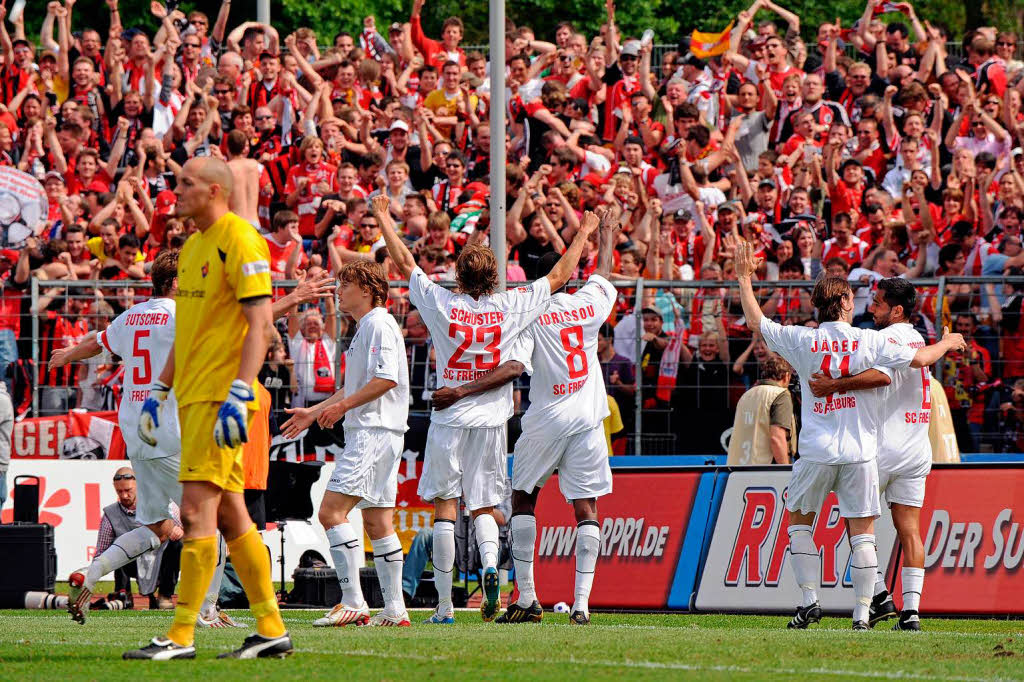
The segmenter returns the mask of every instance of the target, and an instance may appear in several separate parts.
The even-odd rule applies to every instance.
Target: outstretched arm
[[[812,375],[808,382],[813,394],[817,397],[823,397],[838,392],[844,392],[854,390],[868,390],[889,385],[892,379],[883,372],[872,368],[851,376],[833,378],[822,373],[816,373]]]
[[[49,368],[54,369],[98,355],[103,350],[97,339],[97,334],[93,332],[88,335],[80,342],[72,347],[55,350],[52,354],[49,361]]]
[[[948,352],[955,350],[961,351],[966,349],[967,345],[962,335],[958,333],[950,333],[948,327],[944,327],[942,339],[937,343],[918,349],[910,365],[912,368],[918,368],[933,365]]]
[[[389,255],[396,267],[406,279],[410,277],[416,266],[415,260],[412,254],[397,234],[390,210],[390,199],[385,195],[381,194],[373,198],[371,202],[372,210],[380,225]]]
[[[569,247],[562,255],[560,259],[547,276],[550,288],[552,292],[556,291],[566,284],[578,264],[587,241],[599,224],[599,219],[593,212],[587,211],[584,215],[580,228]]]
[[[432,407],[436,410],[442,410],[467,397],[492,390],[513,381],[523,373],[525,368],[522,362],[511,360],[503,363],[494,369],[470,382],[457,387],[442,387],[433,393],[431,399]]]

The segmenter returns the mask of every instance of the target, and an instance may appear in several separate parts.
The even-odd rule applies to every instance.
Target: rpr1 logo
[[[788,526],[788,513],[785,507],[786,490],[780,495],[774,487],[764,488],[747,488],[743,494],[743,507],[724,578],[725,585],[732,587],[778,586],[789,547]],[[846,533],[846,528],[840,515],[838,501],[834,493],[830,493],[816,519],[812,534],[822,559],[821,587],[833,587],[848,584],[846,561],[840,562],[838,554]]]

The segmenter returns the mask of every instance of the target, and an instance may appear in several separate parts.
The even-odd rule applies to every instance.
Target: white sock
[[[452,594],[452,588],[455,553],[454,521],[443,519],[436,519],[434,523],[432,558],[434,573],[435,588],[438,594],[438,602],[437,613],[444,615],[453,613]]]
[[[493,516],[489,513],[484,513],[474,518],[474,524],[477,542],[483,568],[496,568],[499,548],[499,529]]]
[[[517,604],[522,607],[529,607],[537,598],[534,580],[534,559],[536,536],[536,517],[531,514],[516,514],[511,517],[509,524],[509,530],[511,541],[511,552],[514,563],[516,582],[519,592]]]
[[[330,547],[330,551],[336,572],[343,594],[341,603],[346,607],[357,608],[363,606],[364,600],[359,579],[358,558],[362,550],[361,543],[350,523],[346,522],[335,526],[326,531]]]
[[[850,538],[852,550],[851,563],[851,571],[855,597],[855,603],[853,613],[853,620],[867,622],[877,568],[877,559],[874,534],[860,534]]]
[[[218,532],[218,562],[216,566],[215,571],[199,614],[204,618],[208,620],[217,615],[218,609],[217,604],[219,597],[220,588],[223,578],[226,563],[227,553],[226,543],[222,534]]]
[[[101,554],[93,559],[87,570],[84,582],[84,586],[91,592],[99,580],[109,573],[129,563],[146,552],[158,549],[161,543],[157,535],[146,526],[140,526],[116,538],[110,546]]]
[[[385,537],[371,541],[374,557],[374,562],[385,605],[385,610],[389,615],[399,616],[406,613],[402,588],[403,553],[401,543],[397,535],[393,533]]]
[[[583,521],[578,524],[576,542],[575,593],[573,606],[570,612],[581,611],[589,615],[589,596],[592,588],[596,566],[600,548],[600,529],[597,521]]]
[[[810,525],[789,525],[788,530],[790,541],[790,551],[793,569],[796,581],[802,592],[802,606],[807,607],[817,602],[816,590],[820,583],[820,572],[821,564],[819,554],[812,538]]]
[[[884,575],[881,570],[876,570],[876,578],[874,586],[874,595],[876,596],[886,591],[887,587],[885,583]]]
[[[919,606],[921,594],[923,589],[924,575],[924,569],[920,568],[916,568],[904,567],[901,572],[903,604],[902,611],[919,611]]]

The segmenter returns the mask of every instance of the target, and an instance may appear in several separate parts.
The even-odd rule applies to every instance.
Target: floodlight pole
[[[506,241],[506,198],[505,93],[506,89],[505,76],[506,71],[505,38],[505,0],[489,0],[490,120],[490,243],[496,259],[498,268],[499,291],[505,291],[507,282],[506,269],[507,262]]]
[[[269,25],[271,20],[270,7],[270,0],[257,0],[257,21],[260,23]]]

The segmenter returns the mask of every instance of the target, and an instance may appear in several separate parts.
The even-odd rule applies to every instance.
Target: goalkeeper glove
[[[138,429],[138,437],[149,446],[157,446],[156,433],[160,423],[160,412],[169,394],[170,387],[157,380],[150,388],[149,394],[142,406]]]
[[[237,379],[233,381],[226,400],[219,409],[214,428],[214,439],[219,448],[235,448],[248,441],[247,428],[247,403],[252,402],[255,398],[251,387],[241,380]]]

